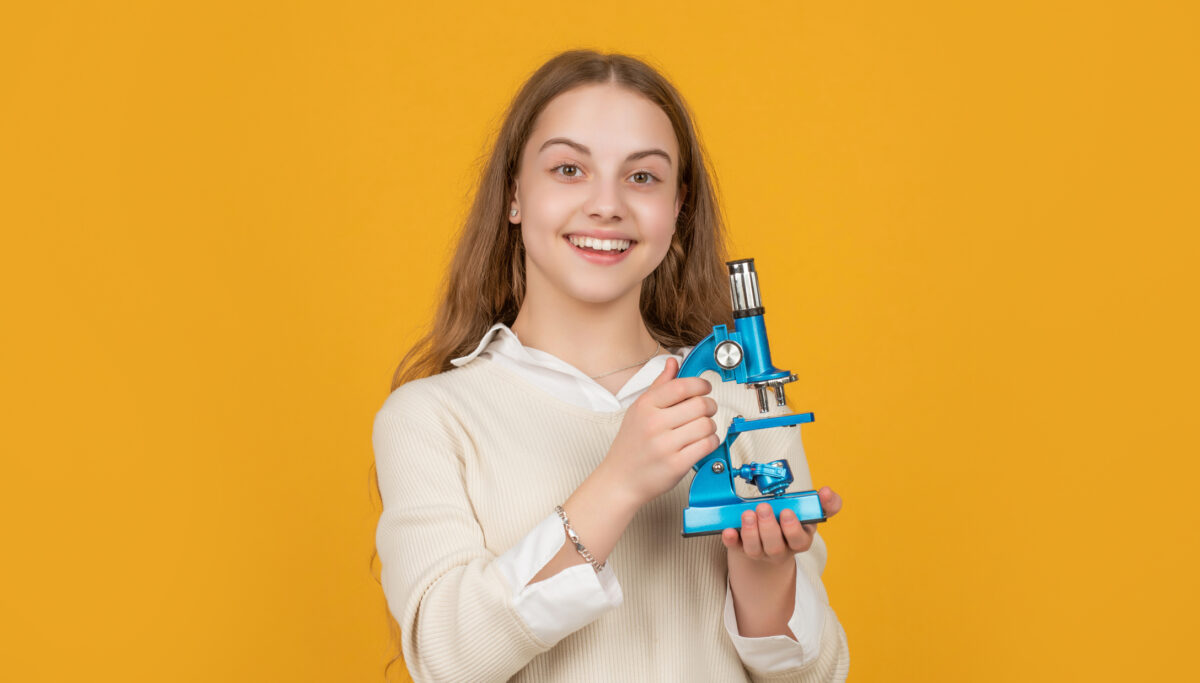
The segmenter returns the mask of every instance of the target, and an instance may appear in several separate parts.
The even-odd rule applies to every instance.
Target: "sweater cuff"
[[[567,541],[561,521],[556,513],[551,513],[520,541],[493,562],[511,591],[513,608],[536,637],[552,646],[563,638],[593,621],[606,612],[622,604],[623,594],[610,562],[597,574],[589,563],[574,565],[530,586],[529,581],[556,555]]]
[[[740,635],[737,628],[735,608],[728,579],[724,615],[724,625],[743,663],[749,668],[764,672],[774,672],[803,667],[815,660],[819,653],[821,634],[824,623],[824,605],[800,564],[800,555],[796,554],[795,559],[797,564],[794,608],[787,624],[797,640],[784,635],[757,637],[745,637]]]

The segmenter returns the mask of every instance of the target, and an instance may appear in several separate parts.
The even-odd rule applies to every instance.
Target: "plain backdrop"
[[[399,358],[421,331],[503,109],[525,78],[559,50],[582,47],[631,53],[662,69],[689,102],[718,180],[735,258],[756,258],[775,363],[798,374],[788,402],[817,416],[803,431],[814,483],[836,488],[846,508],[822,529],[830,554],[823,581],[849,637],[852,681],[1176,680],[1195,670],[1197,522],[1196,358],[1197,6],[1183,2],[529,2],[518,3],[300,2],[74,2],[10,7],[0,25],[0,187],[3,419],[0,482],[0,678],[16,681],[380,681],[390,649],[383,596],[369,561],[379,509],[368,488],[372,422]]]

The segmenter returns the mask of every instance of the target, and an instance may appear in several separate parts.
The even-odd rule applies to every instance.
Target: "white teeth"
[[[568,238],[572,244],[582,247],[587,247],[598,250],[623,252],[629,248],[631,244],[630,240],[619,239],[611,240],[602,240],[588,236],[570,235]]]

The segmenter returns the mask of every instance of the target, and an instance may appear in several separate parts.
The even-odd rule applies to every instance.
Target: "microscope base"
[[[784,509],[793,509],[801,523],[820,523],[826,519],[816,490],[786,494],[778,497],[766,497],[747,500],[743,502],[709,507],[689,507],[684,510],[682,536],[687,537],[721,533],[726,528],[741,529],[741,514],[747,510],[754,511],[759,504],[766,502],[771,505],[777,518]]]

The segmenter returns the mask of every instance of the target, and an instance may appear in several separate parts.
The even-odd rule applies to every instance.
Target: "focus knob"
[[[722,368],[726,370],[730,370],[736,367],[741,363],[743,356],[742,348],[736,341],[730,340],[726,340],[717,345],[714,352],[714,357],[717,364]]]

